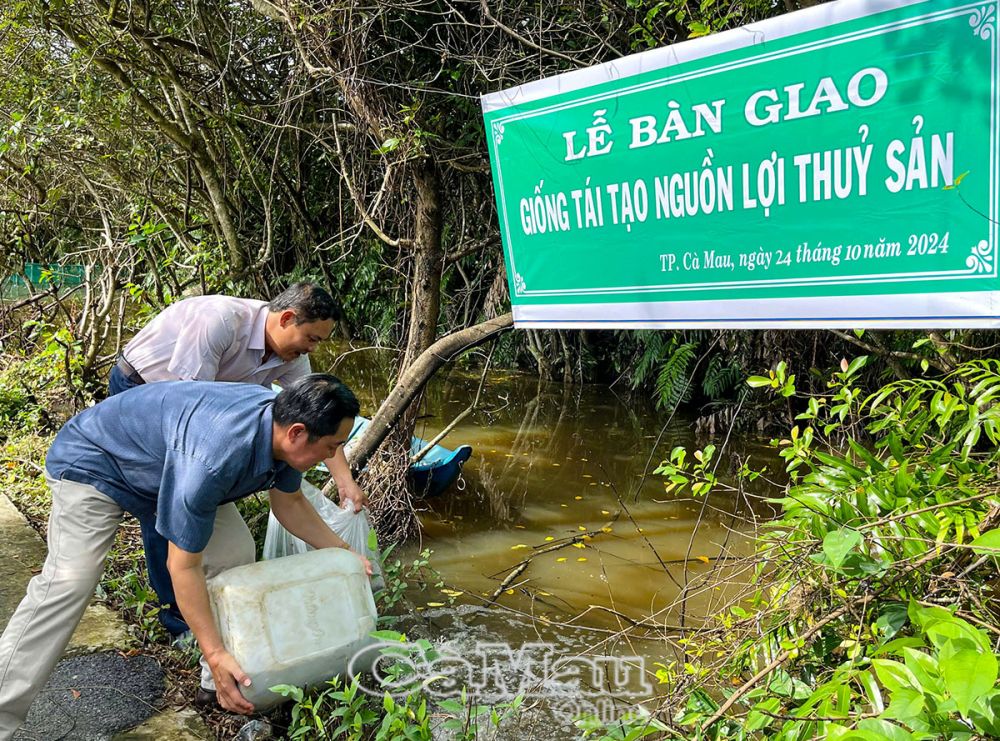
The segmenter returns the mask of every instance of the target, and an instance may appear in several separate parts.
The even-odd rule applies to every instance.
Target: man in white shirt
[[[109,396],[138,384],[172,380],[211,380],[252,383],[268,386],[272,383],[289,383],[310,373],[309,353],[331,334],[339,315],[332,298],[324,289],[309,283],[297,283],[269,302],[218,295],[193,297],[174,303],[158,315],[127,344],[111,374]]]
[[[273,382],[284,387],[312,372],[308,355],[332,333],[340,314],[329,292],[310,282],[300,282],[287,289],[269,302],[218,295],[194,297],[177,301],[155,317],[125,346],[109,378],[109,397],[141,384],[165,381],[190,380],[241,382],[269,387]],[[160,613],[161,622],[175,635],[186,632],[187,628],[177,609],[172,585],[165,569],[166,541],[152,529],[142,528],[150,582],[164,608]],[[354,481],[342,447],[325,462],[337,486],[340,501],[352,500],[356,512],[368,503],[366,496]]]

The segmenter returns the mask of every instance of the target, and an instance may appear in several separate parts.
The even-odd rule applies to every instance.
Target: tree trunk
[[[406,347],[400,370],[401,374],[435,341],[440,304],[440,289],[443,264],[443,250],[441,244],[441,225],[439,195],[439,184],[436,167],[432,160],[428,159],[418,166],[413,178],[416,194],[414,269],[409,324]]]
[[[508,313],[499,317],[447,335],[431,345],[400,375],[393,389],[379,408],[359,442],[352,449],[349,459],[352,466],[356,470],[364,467],[373,453],[400,419],[411,403],[438,369],[462,353],[487,341],[513,326],[512,314]]]

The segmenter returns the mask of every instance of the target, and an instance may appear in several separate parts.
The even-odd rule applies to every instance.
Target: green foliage
[[[269,689],[293,700],[287,738],[308,741],[327,739],[390,741],[405,739],[412,741],[429,741],[444,732],[448,738],[474,741],[489,729],[496,730],[519,713],[523,700],[520,696],[510,702],[489,706],[471,703],[464,687],[459,697],[441,700],[438,704],[441,712],[432,717],[429,707],[430,701],[423,690],[430,677],[416,676],[415,667],[428,665],[438,658],[437,652],[427,640],[408,642],[405,635],[392,631],[378,631],[372,637],[393,644],[380,649],[383,657],[401,659],[387,668],[385,676],[397,691],[396,696],[386,692],[380,696],[364,691],[357,675],[345,686],[339,677],[331,680],[322,688],[310,691],[287,685],[279,685]]]
[[[779,657],[764,681],[752,686],[707,729],[705,723],[718,715],[718,695],[695,688],[675,720],[692,739],[967,739],[997,737],[1000,691],[997,687],[998,656],[987,628],[997,635],[1000,621],[984,605],[1000,542],[993,511],[1000,505],[997,466],[1000,461],[1000,362],[993,360],[967,362],[940,379],[899,380],[868,394],[856,384],[869,359],[859,356],[832,373],[824,395],[799,398],[794,376],[782,362],[766,375],[750,377],[747,383],[802,405],[789,436],[771,441],[785,462],[790,481],[785,494],[772,500],[783,512],[761,541],[756,590],[751,600],[718,617],[724,634],[686,644],[692,657],[684,672],[704,683],[711,676],[738,678]],[[658,470],[670,490],[699,492],[723,487],[711,474],[712,450],[697,451],[690,461],[684,448],[676,448]],[[704,661],[715,652],[727,657],[722,668],[708,671]]]
[[[847,660],[835,664],[813,687],[782,673],[778,676],[798,689],[785,691],[775,682],[746,694],[746,715],[739,723],[725,719],[704,735],[696,734],[691,738],[766,738],[778,741],[795,741],[819,737],[835,739],[920,739],[994,737],[1000,732],[1000,689],[996,688],[997,659],[987,634],[942,607],[921,607],[912,599],[908,607],[899,603],[885,603],[904,618],[891,632],[885,632],[863,645],[856,641],[847,653]],[[712,716],[718,705],[702,694],[692,698],[677,720],[681,725],[696,727]],[[904,627],[908,629],[903,637],[895,637]]]
[[[652,736],[658,735],[670,730],[666,724],[648,714],[636,713],[626,715],[609,724],[607,724],[595,716],[586,716],[576,719],[575,724],[583,733],[581,739],[595,739],[595,741],[635,741]]]
[[[631,368],[631,384],[633,388],[637,388],[657,377],[656,370],[665,357],[672,353],[678,342],[676,333],[667,332],[640,331],[627,335],[621,333],[619,338],[623,341],[633,340],[638,343],[638,351]]]
[[[396,546],[392,545],[380,553],[385,587],[375,596],[380,614],[379,621],[392,623],[395,619],[390,613],[403,602],[407,590],[413,586],[423,590],[431,586],[439,589],[445,585],[441,577],[429,564],[431,553],[430,549],[424,549],[411,561],[405,562],[398,558],[391,558]]]
[[[793,395],[796,391],[794,386],[795,376],[788,373],[787,365],[784,361],[780,361],[773,370],[769,370],[767,376],[750,376],[747,380],[747,385],[753,388],[759,388],[766,387],[776,390],[781,396],[786,397]]]
[[[708,445],[702,450],[696,450],[693,454],[693,462],[688,463],[686,449],[682,446],[673,447],[668,461],[664,461],[654,470],[654,474],[665,476],[668,480],[664,484],[666,493],[680,494],[687,490],[694,496],[709,494],[718,481],[714,472],[715,466],[713,459],[716,449],[715,445]]]
[[[722,399],[742,381],[744,375],[740,364],[734,359],[719,354],[709,357],[702,381],[702,389],[706,397],[715,400]]]
[[[670,409],[691,401],[699,385],[692,374],[695,370],[695,362],[704,341],[709,335],[704,332],[676,333],[670,332],[636,332],[631,340],[638,344],[630,375],[632,388],[637,388],[652,384],[656,403],[659,408]],[[720,357],[714,364],[710,362],[701,386],[712,400],[718,398],[732,387],[729,377],[737,377]]]
[[[662,408],[672,409],[681,403],[691,398],[691,382],[689,371],[691,364],[694,360],[696,345],[692,343],[684,343],[675,348],[660,368],[656,381],[657,405]]]
[[[774,12],[776,4],[763,0],[753,0],[741,3],[726,3],[715,0],[702,0],[698,3],[692,3],[681,0],[627,0],[627,6],[642,13],[629,31],[632,38],[631,49],[636,50],[654,48],[664,45],[665,41],[658,29],[668,22],[684,30],[682,38],[697,38],[728,28],[745,24],[751,20],[764,17]]]
[[[293,700],[291,719],[286,738],[291,739],[343,739],[347,741],[360,741],[379,719],[379,714],[372,706],[372,698],[360,689],[359,678],[355,677],[346,686],[339,677],[329,680],[324,688],[311,693],[290,685],[279,685],[269,689]]]
[[[110,564],[102,580],[99,591],[103,591],[104,598],[119,606],[120,610],[131,623],[136,626],[137,637],[146,642],[164,642],[168,634],[159,620],[160,607],[156,604],[157,598],[148,581],[142,551],[127,552],[117,548],[110,556]]]
[[[22,429],[16,434],[10,434],[0,449],[0,482],[4,493],[27,518],[36,524],[47,521],[51,508],[51,499],[43,473],[45,456],[53,437],[46,435],[36,435],[31,428]]]
[[[268,498],[258,493],[252,496],[245,497],[235,502],[237,508],[242,518],[253,536],[255,544],[255,553],[258,560],[262,558],[264,542],[266,538],[268,521],[270,514],[270,506]]]
[[[33,401],[31,391],[11,372],[0,374],[0,441],[6,440],[10,430],[34,429],[38,424],[41,411],[37,403]]]
[[[523,697],[519,695],[509,703],[501,703],[491,706],[470,703],[464,687],[459,698],[442,700],[437,704],[448,716],[442,724],[442,728],[448,733],[449,737],[461,741],[474,741],[480,737],[480,733],[488,729],[497,730],[505,723],[517,715],[523,703]]]

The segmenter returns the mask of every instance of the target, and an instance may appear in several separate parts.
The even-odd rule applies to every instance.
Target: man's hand
[[[353,503],[355,512],[368,505],[368,500],[365,494],[355,482],[342,445],[333,456],[325,462],[338,490],[338,502],[342,505],[345,499],[350,499]]]
[[[373,568],[369,559],[355,551],[351,551],[354,555],[358,557],[362,564],[365,570],[366,575],[370,577],[373,575]]]
[[[361,488],[352,479],[348,482],[338,482],[337,485],[339,499],[339,503],[342,507],[346,499],[353,502],[354,512],[358,512],[364,507],[368,507],[368,501],[367,497]]]
[[[200,646],[205,660],[213,676],[219,703],[224,709],[243,714],[251,714],[255,707],[240,694],[238,685],[250,686],[250,679],[224,647],[213,617],[206,585],[201,552],[184,551],[173,542],[168,542],[167,566],[174,587],[178,605]]]
[[[232,655],[221,649],[211,656],[206,656],[215,683],[218,701],[223,708],[230,711],[246,715],[254,713],[254,706],[244,698],[240,691],[239,686],[251,686],[251,678],[244,673]]]

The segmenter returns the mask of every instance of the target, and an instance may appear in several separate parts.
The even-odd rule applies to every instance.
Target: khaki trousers
[[[48,530],[48,552],[42,571],[30,581],[26,593],[0,638],[0,741],[8,741],[24,721],[31,703],[44,685],[67,645],[93,595],[102,574],[105,561],[124,513],[119,505],[92,486],[71,481],[52,479],[45,474],[53,498]],[[232,502],[218,507],[213,534],[202,555],[207,579],[227,569],[254,561],[255,547],[251,534]],[[214,688],[207,665],[202,662],[202,686]]]

